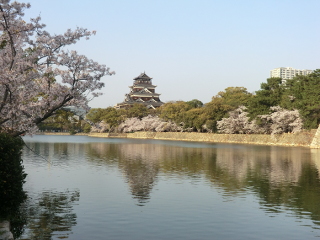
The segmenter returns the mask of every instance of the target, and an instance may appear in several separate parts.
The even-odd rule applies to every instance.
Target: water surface
[[[30,197],[24,206],[27,217],[24,233],[20,239],[133,239],[198,239],[318,239],[320,235],[320,181],[319,177],[320,159],[320,151],[315,149],[251,145],[200,143],[150,140],[93,138],[83,136],[36,136],[23,138],[27,145],[23,153],[25,170],[28,174],[25,189]]]

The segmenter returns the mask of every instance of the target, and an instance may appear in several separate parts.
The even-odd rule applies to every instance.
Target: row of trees
[[[125,132],[146,130],[153,131],[186,131],[209,132],[234,133],[261,133],[274,134],[288,132],[297,132],[304,128],[307,129],[317,128],[320,122],[320,70],[316,70],[311,74],[304,76],[300,75],[291,80],[284,81],[280,78],[270,78],[265,82],[261,84],[261,88],[253,94],[248,92],[246,88],[242,87],[229,87],[212,97],[211,101],[205,104],[198,100],[169,102],[157,109],[153,110],[149,110],[142,105],[137,104],[128,109],[115,109],[111,107],[104,109],[91,109],[86,118],[96,124],[94,131],[102,131]],[[145,127],[150,124],[157,127]],[[166,125],[172,127],[162,127]]]

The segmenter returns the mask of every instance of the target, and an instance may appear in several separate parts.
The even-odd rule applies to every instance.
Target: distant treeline
[[[117,132],[154,131],[162,132],[175,131],[206,132],[238,134],[255,133],[275,134],[289,132],[296,132],[302,129],[312,129],[317,128],[320,122],[320,69],[316,69],[313,73],[306,76],[298,75],[294,79],[285,81],[280,78],[268,78],[267,81],[261,84],[261,88],[253,94],[248,92],[246,88],[242,87],[229,87],[212,97],[211,101],[204,104],[200,101],[196,99],[185,101],[168,102],[156,109],[147,109],[143,104],[137,104],[125,109],[116,109],[112,107],[104,108],[94,108],[89,111],[85,118],[86,122],[70,120],[73,116],[66,116],[67,113],[60,112],[53,118],[47,121],[42,127],[53,126],[60,126],[61,129],[70,127],[72,131]]]

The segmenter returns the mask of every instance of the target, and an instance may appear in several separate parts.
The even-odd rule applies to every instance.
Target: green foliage
[[[193,108],[199,108],[203,107],[203,104],[200,100],[194,99],[190,101],[185,102],[188,104]]]
[[[280,105],[283,95],[285,89],[285,85],[281,83],[283,82],[281,78],[268,78],[266,83],[261,83],[261,89],[257,91],[255,95],[251,98],[249,100],[247,105],[250,118],[253,119],[257,117],[258,115],[269,114],[270,112],[270,107]]]
[[[93,123],[97,123],[103,121],[107,123],[112,127],[116,126],[118,125],[121,118],[121,112],[112,107],[109,107],[104,109],[100,108],[92,108],[86,116],[86,120],[87,119],[93,122]]]
[[[103,120],[103,117],[105,113],[105,109],[99,108],[93,108],[87,113],[85,118],[94,123],[97,123]]]
[[[213,131],[213,132],[217,132],[217,121],[220,121],[222,118],[227,116],[227,113],[233,109],[233,107],[227,104],[225,100],[221,97],[220,96],[216,96],[212,98],[211,102],[207,103],[204,108],[204,111],[207,117],[206,126],[207,124],[207,129],[209,129]]]
[[[75,116],[73,112],[65,110],[57,110],[55,114],[40,124],[39,127],[40,130],[55,130],[62,131],[77,132],[81,131],[81,120],[80,120]]]
[[[74,129],[70,129],[69,131],[70,135],[74,135],[78,132]]]
[[[127,109],[127,117],[130,118],[136,117],[140,119],[141,119],[149,114],[149,109],[148,111],[147,107],[142,104],[139,104],[135,103],[135,104]]]
[[[83,127],[83,132],[85,133],[89,133],[91,129],[91,125],[87,123],[85,123],[85,125]]]
[[[220,121],[223,117],[227,117],[229,111],[233,110],[243,105],[245,106],[249,103],[247,102],[252,98],[252,94],[248,92],[246,88],[242,87],[228,87],[223,91],[219,92],[216,96],[212,97],[212,100],[204,106],[204,113],[206,117],[203,117],[205,121],[206,129],[210,130],[217,133],[217,121]]]
[[[185,122],[185,113],[192,108],[191,105],[183,101],[178,101],[176,102],[170,102],[165,104],[160,107],[160,117],[166,121],[171,121],[177,123],[178,125],[182,122]]]
[[[202,108],[195,108],[188,110],[184,115],[184,128],[187,128],[198,131],[199,133],[202,129],[202,127],[205,123],[204,113],[204,109]]]
[[[298,109],[304,121],[304,127],[308,129],[317,128],[320,123],[320,69],[317,69],[312,73],[306,76],[300,75],[297,76],[293,79],[287,81],[286,86],[286,90],[284,95],[282,104],[285,108],[292,109]]]
[[[112,107],[104,108],[106,109],[100,108],[94,108],[90,110],[86,116],[86,119],[91,121],[94,123],[98,123],[102,121],[110,125],[111,129],[117,126],[123,121],[127,118],[129,118],[136,117],[140,119],[148,115],[149,111],[144,105],[140,104],[134,104],[133,106],[126,109],[116,109]]]
[[[247,89],[243,87],[228,87],[223,91],[219,92],[217,96],[215,97],[221,97],[223,100],[224,104],[231,106],[233,109],[233,110],[239,107],[240,106],[247,106],[248,102],[252,97],[253,95],[247,91]]]
[[[23,191],[23,185],[25,181],[26,175],[23,168],[22,164],[21,153],[22,155],[23,140],[19,137],[13,137],[3,133],[0,133],[0,193],[0,201],[1,205],[0,210],[0,219],[6,219],[12,217],[15,213],[19,205],[26,197]]]
[[[116,109],[112,107],[109,107],[105,109],[104,114],[101,119],[110,125],[110,127],[114,127],[118,125],[119,124],[121,115],[119,114],[120,112],[116,110]]]
[[[166,121],[172,121],[178,124],[182,124],[184,128],[190,130],[195,131],[199,131],[208,130],[216,132],[216,122],[220,120],[225,117],[228,112],[236,108],[240,105],[247,105],[247,103],[252,96],[245,87],[229,87],[212,98],[212,101],[204,105],[200,100],[194,99],[190,101],[185,102],[181,101],[167,103],[160,107],[159,116]],[[204,129],[203,125],[206,125],[205,129]]]
[[[103,121],[104,123],[108,125],[108,131],[116,131],[116,127],[119,126],[120,123],[124,121],[128,118],[133,118],[135,117],[141,119],[146,116],[150,114],[154,114],[157,112],[152,109],[148,109],[142,104],[135,104],[132,106],[127,108],[117,109],[110,107],[104,109],[102,108],[95,108],[90,110],[86,116],[86,119],[93,122],[94,123],[99,123]],[[88,126],[87,125],[85,131],[90,131]]]
[[[172,102],[167,103],[163,105],[159,108],[159,115],[162,120],[175,122],[178,125],[182,126],[189,131],[202,131],[202,127],[205,123],[206,119],[202,102],[198,100],[194,99],[194,100],[186,102],[182,101]]]

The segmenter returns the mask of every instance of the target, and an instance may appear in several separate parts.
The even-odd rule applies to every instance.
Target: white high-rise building
[[[270,71],[270,77],[279,77],[285,80],[291,79],[297,75],[307,75],[313,72],[313,70],[303,70],[295,69],[291,67],[278,67],[280,68],[276,68]]]

